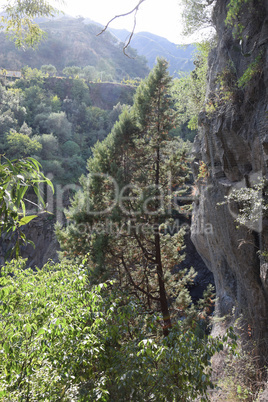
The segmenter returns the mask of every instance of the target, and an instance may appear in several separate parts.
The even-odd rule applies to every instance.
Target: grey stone
[[[241,77],[248,66],[255,60],[261,48],[263,52],[262,73],[256,74],[243,91],[233,87],[233,97],[228,101],[219,103],[215,112],[211,113],[202,112],[199,117],[200,130],[193,149],[195,162],[203,161],[207,164],[210,173],[206,183],[199,184],[199,200],[195,202],[191,229],[193,242],[208,267],[214,274],[217,296],[216,312],[221,317],[234,313],[234,319],[242,313],[253,330],[253,336],[262,346],[266,358],[268,354],[268,287],[267,264],[261,264],[257,250],[268,250],[268,234],[267,225],[262,222],[262,230],[250,225],[238,228],[235,220],[236,210],[227,205],[220,205],[231,190],[239,185],[252,185],[254,177],[267,175],[268,133],[267,109],[268,99],[268,71],[267,28],[268,1],[258,2],[252,14],[247,12],[242,22],[246,27],[248,37],[243,44],[243,51],[238,40],[233,38],[231,30],[225,25],[227,1],[217,0],[213,17],[217,28],[218,40],[217,46],[211,53],[209,60],[208,87],[207,92],[210,98],[218,91],[217,77],[231,62],[235,68],[237,77]],[[203,229],[209,223],[212,227],[212,232],[198,230],[201,221]],[[254,49],[249,57],[244,57],[243,52]]]

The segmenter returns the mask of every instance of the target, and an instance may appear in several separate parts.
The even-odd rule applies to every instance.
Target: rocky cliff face
[[[33,268],[37,267],[41,268],[44,264],[51,260],[58,263],[58,256],[57,252],[59,249],[59,245],[55,235],[54,227],[55,223],[55,219],[52,215],[45,213],[41,213],[37,218],[32,220],[27,226],[26,224],[24,231],[28,240],[34,241],[35,247],[30,244],[21,248],[21,254],[22,258],[27,258],[27,267]],[[0,239],[0,264],[4,264],[4,258],[10,246],[11,239],[7,238],[6,240]]]
[[[225,25],[228,0],[216,0],[213,17],[218,36],[217,47],[210,53],[206,106],[199,116],[200,133],[194,144],[195,161],[194,165],[195,173],[198,174],[198,166],[202,160],[207,165],[208,176],[199,182],[199,196],[195,203],[192,224],[192,239],[199,253],[214,275],[218,300],[216,309],[219,316],[231,315],[233,311],[235,318],[242,314],[246,319],[246,328],[258,342],[263,351],[268,352],[268,264],[259,256],[258,251],[268,250],[268,226],[264,217],[256,223],[251,222],[237,229],[235,205],[219,205],[233,188],[240,186],[252,187],[257,178],[267,176],[268,140],[268,0],[254,0],[247,2],[245,10],[241,13],[239,23],[244,26],[242,40],[233,38],[233,30]],[[238,79],[244,75],[250,65],[253,72],[247,81],[244,88],[237,85]]]

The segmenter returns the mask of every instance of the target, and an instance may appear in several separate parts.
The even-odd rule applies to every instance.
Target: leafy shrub
[[[71,138],[72,132],[72,126],[70,122],[68,120],[65,113],[63,112],[59,112],[61,113],[51,113],[48,118],[47,121],[47,125],[48,131],[52,132],[58,139],[60,144]]]
[[[262,61],[263,55],[261,52],[256,58],[248,67],[242,76],[239,78],[238,83],[238,87],[241,88],[245,88],[252,79],[259,74],[259,75],[262,73],[263,69]]]
[[[103,318],[105,309],[103,300],[100,295],[101,285],[89,292],[85,272],[81,267],[75,267],[46,265],[42,269],[35,272],[30,269],[24,269],[24,263],[21,259],[17,264],[11,262],[1,269],[1,298],[2,302],[0,306],[1,325],[0,384],[0,396],[6,400],[44,400],[57,401],[59,397],[63,398],[65,394],[71,387],[75,388],[87,378],[94,378],[94,371],[98,372],[99,365],[98,360],[102,353],[106,324]],[[97,379],[93,391],[101,392]],[[109,317],[109,307],[105,318]]]
[[[62,166],[62,161],[57,159],[46,160],[42,160],[41,158],[40,162],[42,165],[45,174],[52,174],[54,180],[55,179],[62,179],[60,178],[65,175],[64,170]]]
[[[252,12],[253,8],[253,1],[251,0],[230,0],[227,6],[227,16],[225,22],[227,26],[231,26],[233,30],[233,34],[234,38],[242,38],[245,27],[243,23],[241,21],[243,20],[243,16]],[[257,0],[257,2],[259,1],[261,0]]]
[[[179,322],[165,339],[160,335],[159,316],[142,314],[139,306],[129,297],[111,292],[108,284],[89,287],[87,271],[83,265],[47,264],[40,270],[25,269],[25,261],[11,262],[1,268],[0,287],[0,396],[2,401],[43,400],[56,401],[60,400],[71,401],[139,401],[143,400],[158,401],[185,401],[200,395],[205,402],[207,388],[212,385],[210,379],[210,359],[213,354],[223,348],[222,340],[218,338],[213,339],[207,336],[199,337],[196,330],[185,330],[183,321]]]
[[[37,140],[29,138],[29,136],[25,134],[19,133],[13,130],[11,130],[9,134],[7,136],[8,149],[9,153],[12,157],[22,157],[29,156],[41,150],[42,149],[42,145]]]
[[[29,204],[28,196],[28,190],[32,190],[37,197],[37,204],[33,204],[39,209],[45,206],[44,200],[41,194],[39,184],[46,183],[53,191],[53,186],[50,180],[44,176],[40,170],[41,166],[35,158],[15,159],[11,161],[3,155],[0,161],[0,180],[1,184],[0,189],[0,235],[9,236],[9,256],[14,254],[18,257],[21,244],[33,243],[24,236],[26,235],[22,232],[21,227],[28,224],[37,215],[28,215],[26,208]],[[32,205],[33,201],[30,201],[30,205]],[[12,239],[14,239],[14,245]]]
[[[58,151],[58,139],[52,134],[43,134],[39,136],[34,136],[34,140],[35,139],[42,145],[42,149],[40,154],[42,159],[51,160],[49,159],[54,159]]]
[[[215,372],[214,376],[218,386],[211,392],[211,402],[238,401],[244,401],[249,402],[264,401],[264,399],[259,399],[258,396],[267,385],[267,367],[260,367],[258,363],[258,354],[256,348],[253,343],[249,342],[245,348],[240,341],[237,347],[237,351],[235,355],[228,354],[224,351],[220,353],[217,365],[214,364]]]
[[[80,153],[80,151],[81,151],[79,146],[76,142],[69,140],[65,142],[62,147],[62,152],[64,157],[70,157],[76,154]]]

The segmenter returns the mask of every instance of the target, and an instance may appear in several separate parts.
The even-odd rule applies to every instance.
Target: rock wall
[[[36,218],[32,220],[29,224],[25,226],[24,232],[29,240],[34,241],[35,247],[30,244],[21,248],[21,254],[22,258],[27,258],[27,266],[32,268],[37,267],[41,268],[44,264],[50,260],[58,263],[58,256],[57,252],[59,249],[59,244],[56,238],[54,228],[56,222],[54,216],[46,213],[42,213]],[[4,263],[4,258],[12,240],[8,237],[5,241],[0,237],[0,265]]]
[[[222,317],[232,315],[236,318],[242,314],[245,319],[247,332],[254,338],[267,356],[268,350],[268,266],[259,255],[258,251],[268,250],[268,228],[266,219],[238,228],[235,219],[237,206],[220,205],[233,188],[244,186],[251,187],[258,177],[267,177],[268,143],[268,54],[267,50],[268,40],[268,0],[252,0],[247,3],[239,21],[244,26],[243,39],[235,39],[231,28],[225,25],[228,0],[216,0],[213,17],[217,32],[217,47],[211,51],[209,59],[208,84],[206,98],[206,105],[199,116],[199,135],[194,144],[194,152],[195,160],[193,164],[196,176],[201,161],[205,162],[208,168],[208,176],[199,181],[199,196],[195,203],[191,230],[193,242],[208,267],[214,274],[218,301],[216,307],[217,314]],[[244,88],[238,88],[237,81],[259,56],[260,61],[255,72]]]

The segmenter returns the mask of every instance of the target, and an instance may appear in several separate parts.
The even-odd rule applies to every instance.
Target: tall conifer
[[[88,162],[89,176],[80,180],[84,191],[77,194],[67,214],[72,222],[65,231],[59,231],[59,239],[66,254],[83,257],[89,252],[91,280],[101,281],[107,278],[115,279],[117,285],[126,289],[137,297],[147,310],[161,311],[163,319],[163,334],[167,335],[171,326],[170,304],[173,296],[181,291],[182,285],[181,274],[172,275],[174,267],[182,258],[177,251],[183,248],[183,231],[179,230],[173,233],[172,213],[177,206],[171,201],[174,197],[174,188],[182,186],[188,174],[187,161],[187,148],[181,141],[172,139],[169,135],[169,131],[175,125],[176,116],[169,93],[171,81],[165,60],[159,59],[156,66],[138,88],[132,109],[124,111],[108,137],[101,143],[96,144],[93,151],[93,156]]]

